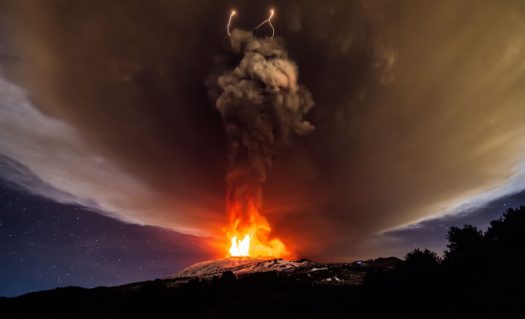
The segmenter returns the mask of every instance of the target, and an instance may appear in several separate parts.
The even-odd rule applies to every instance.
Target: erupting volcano
[[[221,73],[216,82],[221,93],[217,95],[216,106],[222,116],[228,140],[229,166],[226,181],[227,186],[226,205],[229,221],[226,231],[229,247],[227,256],[274,257],[290,257],[291,253],[280,239],[271,236],[272,229],[268,220],[262,215],[263,193],[263,185],[266,180],[272,164],[272,157],[277,147],[289,143],[292,134],[305,135],[313,131],[314,127],[302,118],[314,105],[310,92],[304,87],[297,84],[298,72],[296,64],[288,58],[282,39],[270,37],[260,38],[254,36],[252,32],[236,29],[230,33],[230,46],[238,62],[234,68]]]

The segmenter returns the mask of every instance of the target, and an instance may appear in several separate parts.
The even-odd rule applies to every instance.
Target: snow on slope
[[[315,264],[307,259],[296,260],[272,259],[268,259],[245,257],[230,257],[227,258],[202,262],[192,265],[169,277],[173,279],[187,277],[209,277],[218,276],[227,271],[230,271],[237,275],[260,272],[277,271],[289,271],[313,266]]]

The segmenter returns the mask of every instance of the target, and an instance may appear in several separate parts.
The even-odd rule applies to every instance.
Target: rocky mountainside
[[[201,262],[190,266],[177,273],[172,275],[165,279],[167,285],[174,286],[193,280],[209,280],[215,277],[221,277],[226,273],[230,273],[239,278],[265,273],[293,279],[314,284],[349,285],[355,285],[361,283],[367,271],[371,269],[391,269],[397,266],[401,261],[397,258],[392,257],[366,261],[358,261],[350,263],[317,263],[304,258],[294,260],[257,258],[245,257],[231,257],[227,258]]]
[[[190,277],[208,278],[209,277],[218,276],[227,271],[231,271],[234,275],[239,276],[246,274],[252,273],[274,271],[278,272],[285,271],[292,271],[314,267],[316,264],[307,259],[290,260],[278,259],[269,259],[245,257],[230,257],[227,258],[202,262],[192,265],[169,277],[173,279],[177,278]]]
[[[358,303],[358,299],[352,298],[368,273],[378,271],[388,271],[403,262],[396,258],[390,258],[349,263],[318,263],[305,259],[292,260],[234,257],[202,262],[190,266],[177,273],[165,278],[113,287],[101,287],[90,289],[75,287],[68,287],[33,293],[13,298],[0,298],[0,308],[7,318],[119,318],[137,317],[156,318],[171,312],[181,317],[228,318],[244,317],[249,312],[251,318],[289,318],[289,311],[303,314],[307,317],[311,314],[305,304],[316,307],[320,312],[315,317],[327,314],[325,306],[329,306],[333,314],[339,314],[341,306],[350,307]]]

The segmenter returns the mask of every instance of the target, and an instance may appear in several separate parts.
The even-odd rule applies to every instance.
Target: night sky
[[[107,286],[165,277],[190,264],[210,258],[203,241],[197,238],[153,227],[148,227],[126,224],[100,215],[78,206],[61,204],[9,187],[3,180],[0,187],[0,258],[2,266],[0,270],[0,296],[12,296],[34,291],[72,285],[86,287]]]
[[[218,76],[234,68],[242,60],[226,33],[225,24],[232,7],[239,11],[232,27],[249,30],[266,17],[270,4],[265,1],[122,1],[6,1],[0,2],[0,295],[14,295],[36,290],[71,285],[90,287],[163,277],[197,261],[225,256],[219,248],[225,241],[225,176],[232,163],[228,161],[228,123],[217,107]],[[299,0],[273,1],[276,38],[265,42],[278,44],[290,73],[269,72],[269,78],[304,86],[316,106],[300,116],[314,127],[307,136],[295,136],[272,150],[267,179],[261,186],[264,194],[262,213],[272,226],[272,235],[280,238],[299,257],[330,261],[404,254],[415,247],[426,247],[442,252],[448,226],[469,223],[482,228],[510,207],[525,203],[525,6],[523,1],[445,1],[426,3],[419,1]],[[253,39],[268,37],[272,33],[267,24],[254,32]]]

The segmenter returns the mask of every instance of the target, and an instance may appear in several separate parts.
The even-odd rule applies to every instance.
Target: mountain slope
[[[204,278],[218,276],[225,272],[230,271],[235,275],[239,276],[245,274],[261,272],[278,271],[292,271],[312,267],[316,265],[316,264],[306,259],[293,260],[275,259],[269,259],[245,257],[230,257],[227,258],[202,262],[192,265],[169,277],[173,279],[187,277],[195,277]]]
[[[7,318],[128,318],[133,317],[156,318],[169,314],[176,317],[189,318],[245,318],[247,314],[252,318],[335,317],[357,307],[359,303],[356,293],[369,269],[376,272],[376,266],[369,267],[364,263],[317,263],[304,259],[296,260],[245,258],[224,258],[195,264],[167,278],[135,283],[114,287],[100,287],[91,289],[68,287],[27,294],[19,297],[0,299],[0,312]],[[381,266],[385,271],[389,271],[390,267]]]

